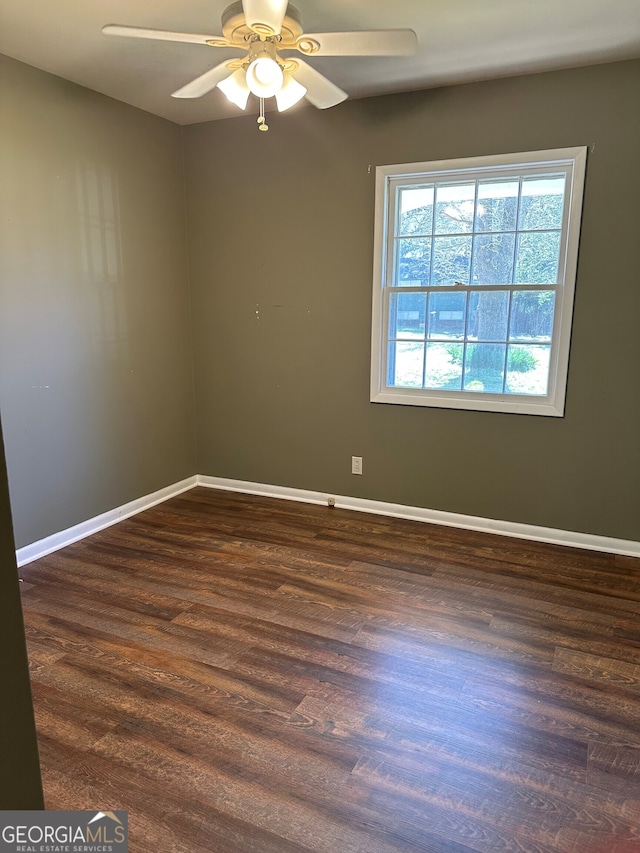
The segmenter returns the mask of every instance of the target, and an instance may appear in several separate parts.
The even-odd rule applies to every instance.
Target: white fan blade
[[[205,44],[214,41],[217,46],[233,46],[223,36],[202,34],[185,33],[152,29],[148,29],[128,26],[111,24],[103,27],[102,32],[107,35],[112,35],[136,38]]]
[[[416,33],[409,29],[390,29],[384,30],[305,34],[298,39],[298,49],[306,55],[329,56],[396,56],[411,55],[416,52],[418,45]],[[310,50],[307,45],[311,46]]]
[[[197,98],[202,96],[216,87],[218,83],[233,73],[228,67],[227,62],[223,62],[203,74],[172,94],[172,97],[179,98]]]
[[[349,95],[305,62],[296,58],[297,67],[293,74],[296,80],[307,89],[306,98],[315,106],[320,109],[325,109],[336,105],[347,99]]]
[[[288,4],[288,0],[241,0],[247,25],[259,35],[276,35],[280,33]]]

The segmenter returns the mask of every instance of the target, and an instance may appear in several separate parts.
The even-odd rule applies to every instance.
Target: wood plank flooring
[[[132,853],[250,853],[640,853],[640,560],[296,503],[198,488],[23,568],[23,599],[46,802],[51,809],[127,809]]]

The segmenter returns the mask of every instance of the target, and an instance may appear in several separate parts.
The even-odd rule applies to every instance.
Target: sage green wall
[[[0,809],[40,809],[44,807],[31,693],[14,545],[2,433],[0,428],[0,679],[2,686],[0,693],[0,777]]]
[[[17,546],[22,546],[194,474],[193,387],[187,272],[181,127],[4,57],[0,57],[0,394]]]
[[[325,112],[308,109],[270,119],[269,133],[258,133],[254,117],[187,127],[185,134],[190,272],[193,297],[199,473],[309,489],[636,540],[640,540],[640,383],[638,254],[640,220],[640,62],[634,61],[350,102]],[[372,404],[368,401],[374,186],[374,165],[574,146],[590,145],[566,412],[563,419]],[[364,456],[364,476],[350,475],[350,456]]]
[[[640,223],[640,63],[636,61],[351,102],[325,112],[308,109],[272,118],[268,134],[258,133],[254,116],[184,128],[172,124],[6,58],[0,59],[0,390],[17,545],[27,544],[195,473],[232,477],[640,540],[640,448],[636,437],[640,414],[637,264]],[[374,165],[581,145],[590,146],[566,415],[563,419],[376,405],[368,402]],[[184,154],[196,379],[198,458],[194,455],[191,344],[184,214]],[[364,456],[364,476],[350,475],[350,455]]]

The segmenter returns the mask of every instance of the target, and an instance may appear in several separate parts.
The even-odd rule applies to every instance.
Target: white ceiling
[[[354,97],[434,87],[453,83],[610,61],[640,56],[640,0],[394,0],[294,0],[307,32],[406,27],[416,30],[420,46],[417,56],[397,58],[315,58],[309,62]],[[185,124],[239,115],[218,89],[195,101],[173,100],[169,94],[223,60],[238,57],[238,52],[200,45],[108,37],[101,34],[102,26],[109,23],[214,34],[221,33],[220,18],[228,0],[0,0],[0,52],[175,122]]]

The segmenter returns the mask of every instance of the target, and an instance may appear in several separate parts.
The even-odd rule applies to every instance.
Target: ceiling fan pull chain
[[[266,123],[264,112],[264,97],[259,97],[260,105],[260,114],[257,120],[258,125],[260,131],[268,131],[268,126]]]

